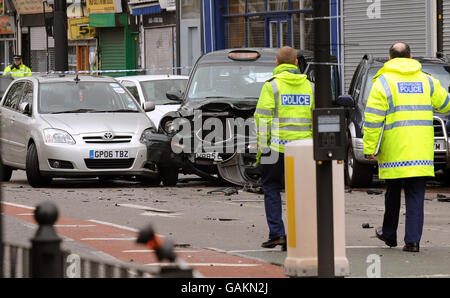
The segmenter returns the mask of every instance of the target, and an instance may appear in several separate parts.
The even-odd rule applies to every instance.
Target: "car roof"
[[[243,62],[241,61],[236,61],[229,58],[228,57],[231,52],[242,51],[254,51],[258,52],[261,56],[256,60],[252,60],[253,62],[264,63],[270,63],[274,64],[276,59],[276,55],[280,48],[234,48],[230,49],[220,50],[208,53],[201,56],[198,62],[200,64],[207,63],[211,63],[236,62]],[[298,56],[302,55],[308,58],[312,57],[312,52],[310,51],[297,50],[297,54]]]
[[[450,63],[444,59],[440,58],[432,57],[424,57],[418,56],[420,57],[414,57],[412,58],[418,61],[422,64],[433,65],[447,65]],[[374,66],[378,66],[381,65],[385,63],[389,60],[387,57],[379,58],[381,57],[373,57],[370,55],[365,55],[362,59],[368,60],[370,65]]]
[[[178,75],[135,75],[133,76],[128,76],[118,77],[115,79],[120,80],[127,80],[142,81],[159,80],[163,80],[182,79],[186,79],[186,81],[189,77],[190,76]]]
[[[65,75],[50,74],[47,74],[43,75],[35,75],[27,77],[25,77],[22,79],[32,78],[36,79],[39,82],[69,82],[74,81],[77,77],[80,81],[89,82],[112,82],[112,83],[116,82],[113,77],[102,76],[80,75],[71,74]]]

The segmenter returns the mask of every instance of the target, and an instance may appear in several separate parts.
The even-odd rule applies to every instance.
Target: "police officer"
[[[284,187],[284,146],[290,142],[301,139],[312,138],[312,111],[314,104],[312,87],[306,76],[299,71],[296,51],[290,47],[283,47],[277,52],[276,67],[273,72],[273,77],[263,85],[254,116],[256,125],[258,129],[258,149],[257,162],[261,164],[262,172],[262,188],[264,192],[264,199],[266,216],[269,229],[269,239],[261,245],[265,248],[271,248],[281,245],[283,250],[286,250],[286,236],[282,216],[282,206],[280,192]]]
[[[21,77],[28,76],[32,75],[31,74],[31,69],[23,64],[22,61],[22,57],[19,55],[14,55],[13,60],[14,58],[14,60],[13,64],[9,65],[4,70],[3,76],[5,76],[9,75],[14,79]]]
[[[397,231],[401,201],[401,190],[405,189],[406,215],[404,244],[403,251],[418,252],[423,229],[424,217],[424,202],[426,183],[426,177],[434,176],[434,141],[433,110],[444,113],[450,110],[449,96],[438,80],[421,71],[422,65],[416,60],[412,59],[410,48],[406,43],[396,43],[390,49],[390,59],[377,74],[374,79],[374,83],[367,102],[365,113],[364,136],[364,154],[372,159],[376,159],[374,154],[381,137],[378,159],[379,177],[386,180],[385,211],[383,225],[376,229],[376,236],[388,246],[397,247]]]

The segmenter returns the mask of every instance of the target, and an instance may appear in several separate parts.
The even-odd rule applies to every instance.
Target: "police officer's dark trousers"
[[[265,158],[268,155],[264,155],[261,160],[262,172],[262,187],[264,194],[264,198],[266,217],[269,228],[269,239],[273,239],[285,236],[285,231],[282,216],[282,204],[280,192],[284,187],[284,154],[272,151],[272,156],[279,156],[275,161],[273,158],[267,158],[268,163],[265,162]],[[271,163],[272,160],[275,163]]]
[[[403,187],[405,191],[406,214],[405,229],[405,235],[404,239],[405,243],[419,243],[422,235],[424,220],[424,201],[426,185],[426,177],[412,177],[414,178],[392,179],[387,179],[386,182],[387,190],[385,196],[385,211],[383,225],[383,235],[387,240],[396,241],[397,237],[397,231],[401,202],[401,192]]]

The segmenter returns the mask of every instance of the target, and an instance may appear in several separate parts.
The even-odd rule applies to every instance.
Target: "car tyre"
[[[140,179],[142,185],[149,187],[156,187],[160,185],[161,181],[161,176],[155,177],[142,176]]]
[[[36,147],[33,142],[29,147],[27,152],[26,161],[26,174],[28,182],[33,188],[46,187],[50,185],[52,181],[52,177],[46,177],[41,175],[39,167],[39,162],[38,155]]]
[[[366,164],[361,163],[356,160],[353,149],[351,145],[351,141],[350,140],[347,152],[347,159],[345,163],[345,179],[346,185],[353,188],[360,187],[369,187],[372,183],[373,176],[374,170],[372,165]]]
[[[5,182],[11,181],[10,180],[12,175],[13,169],[5,165],[0,161],[0,171],[1,169],[0,177],[0,181]]]
[[[160,170],[163,186],[175,186],[178,182],[178,168],[174,167],[161,167]]]

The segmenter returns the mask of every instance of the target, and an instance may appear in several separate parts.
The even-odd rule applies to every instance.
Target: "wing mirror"
[[[27,102],[22,102],[19,106],[19,110],[22,114],[31,115],[31,113],[30,104]]]
[[[155,110],[155,104],[151,102],[144,102],[143,104],[143,108],[145,112],[150,112]]]
[[[337,105],[343,107],[347,108],[351,108],[355,107],[355,101],[351,95],[341,95],[343,96],[339,96],[336,102]]]
[[[166,97],[171,100],[181,102],[182,100],[183,95],[181,91],[176,90],[166,91]]]

